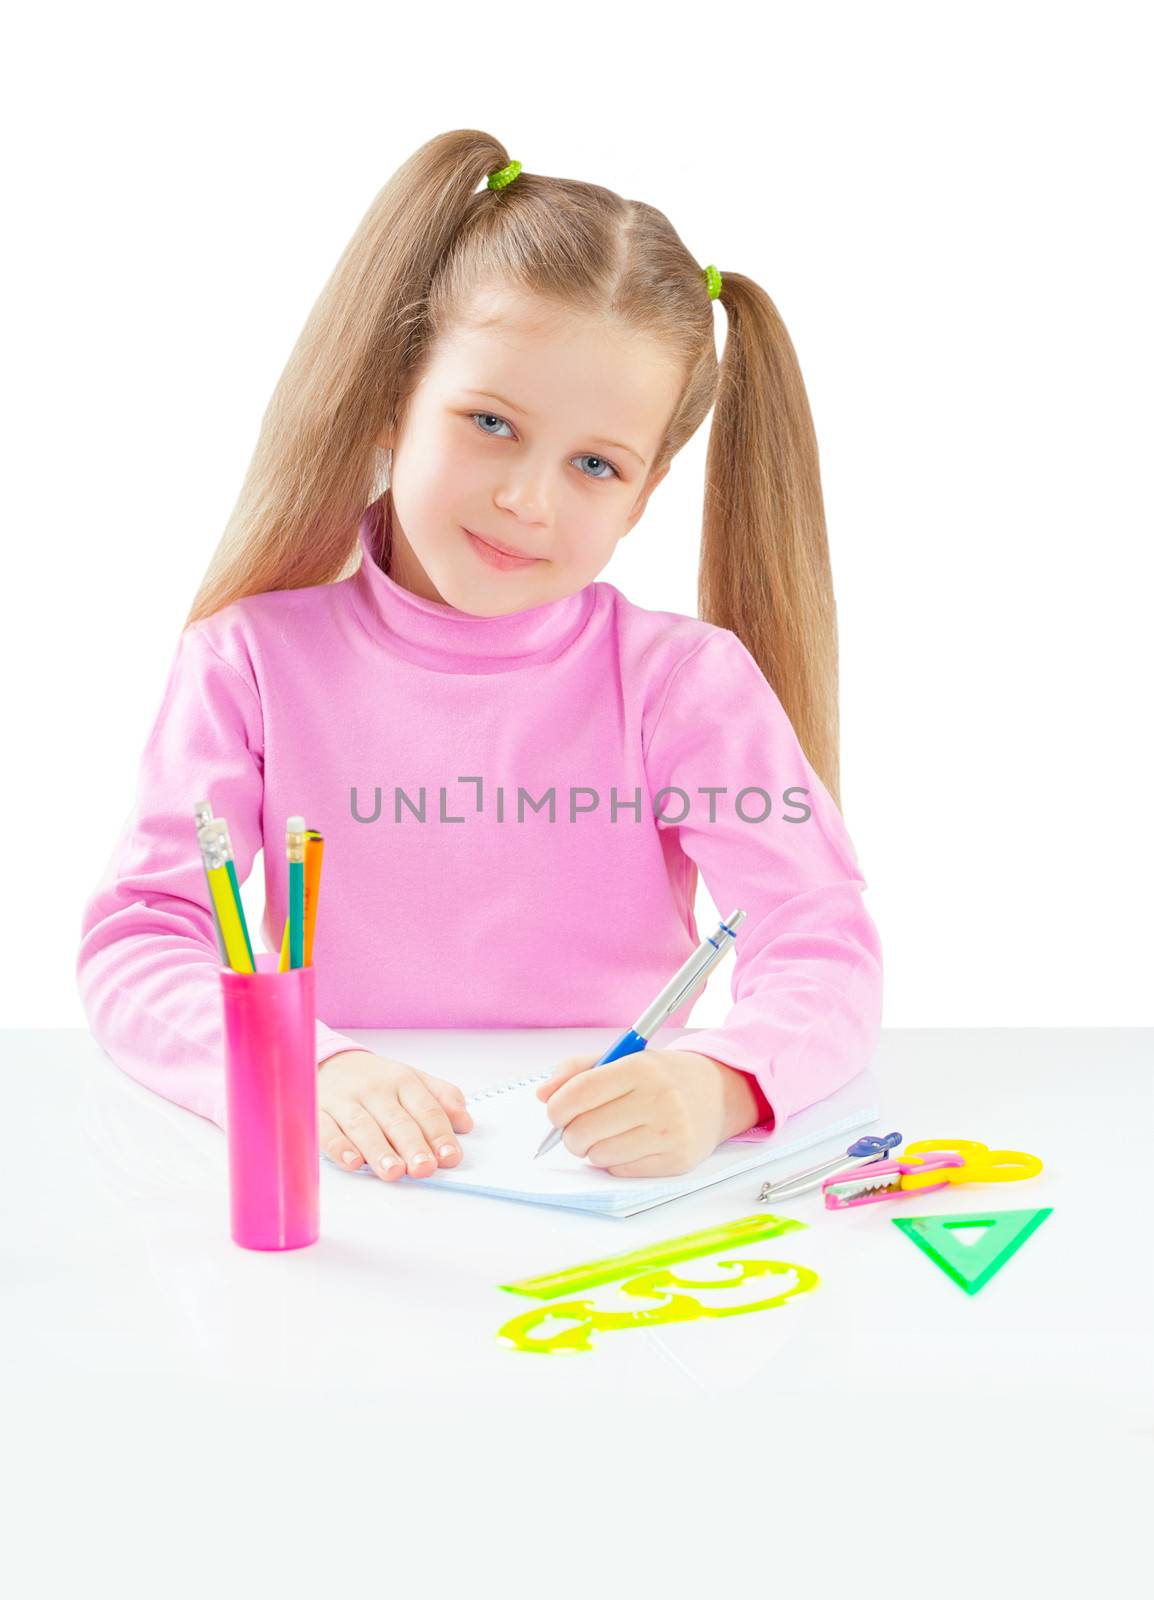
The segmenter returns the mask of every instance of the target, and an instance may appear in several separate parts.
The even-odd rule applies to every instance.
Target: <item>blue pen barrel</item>
[[[645,1050],[650,1036],[666,1023],[671,1015],[704,984],[714,966],[734,945],[736,930],[748,914],[739,907],[717,929],[715,935],[706,938],[649,1006],[636,1020],[635,1025],[621,1035],[591,1067],[597,1067]],[[563,1135],[554,1127],[546,1136],[536,1153],[535,1159],[555,1147]]]
[[[621,1035],[593,1065],[601,1065],[646,1049],[648,1040],[631,1028]]]

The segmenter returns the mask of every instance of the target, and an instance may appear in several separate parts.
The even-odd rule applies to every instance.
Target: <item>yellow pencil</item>
[[[248,947],[232,881],[228,872],[223,819],[216,819],[204,827],[200,836],[203,859],[208,883],[230,967],[239,972],[252,973],[255,969]]]

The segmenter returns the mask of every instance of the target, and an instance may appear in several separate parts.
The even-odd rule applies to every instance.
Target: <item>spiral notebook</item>
[[[475,1126],[461,1138],[462,1160],[455,1168],[441,1168],[419,1183],[508,1199],[621,1217],[629,1216],[745,1172],[775,1166],[824,1141],[853,1142],[845,1136],[880,1118],[879,1084],[872,1069],[863,1070],[838,1092],[792,1116],[769,1136],[756,1141],[728,1140],[690,1172],[669,1178],[619,1178],[589,1164],[559,1145],[536,1161],[533,1155],[550,1127],[545,1105],[534,1093],[536,1086],[553,1074],[550,1070],[472,1092],[465,1098]],[[379,1181],[366,1165],[349,1174]],[[838,1154],[835,1143],[827,1153]]]

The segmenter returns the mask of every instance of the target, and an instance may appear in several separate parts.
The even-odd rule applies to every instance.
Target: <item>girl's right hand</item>
[[[363,1050],[343,1051],[325,1060],[318,1070],[318,1127],[320,1148],[339,1165],[352,1171],[367,1161],[375,1176],[394,1181],[405,1175],[428,1177],[440,1166],[454,1166],[461,1158],[461,1148],[454,1134],[468,1132],[474,1124],[461,1091],[452,1084],[400,1062]]]

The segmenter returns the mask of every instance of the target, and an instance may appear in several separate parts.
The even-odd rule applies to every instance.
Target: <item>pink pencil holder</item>
[[[279,973],[279,956],[263,952],[254,954],[258,972],[249,975],[224,967],[221,972],[226,1067],[231,1233],[238,1246],[261,1250],[293,1249],[316,1242],[319,1234],[319,1160],[315,1026],[315,968],[309,965]]]

